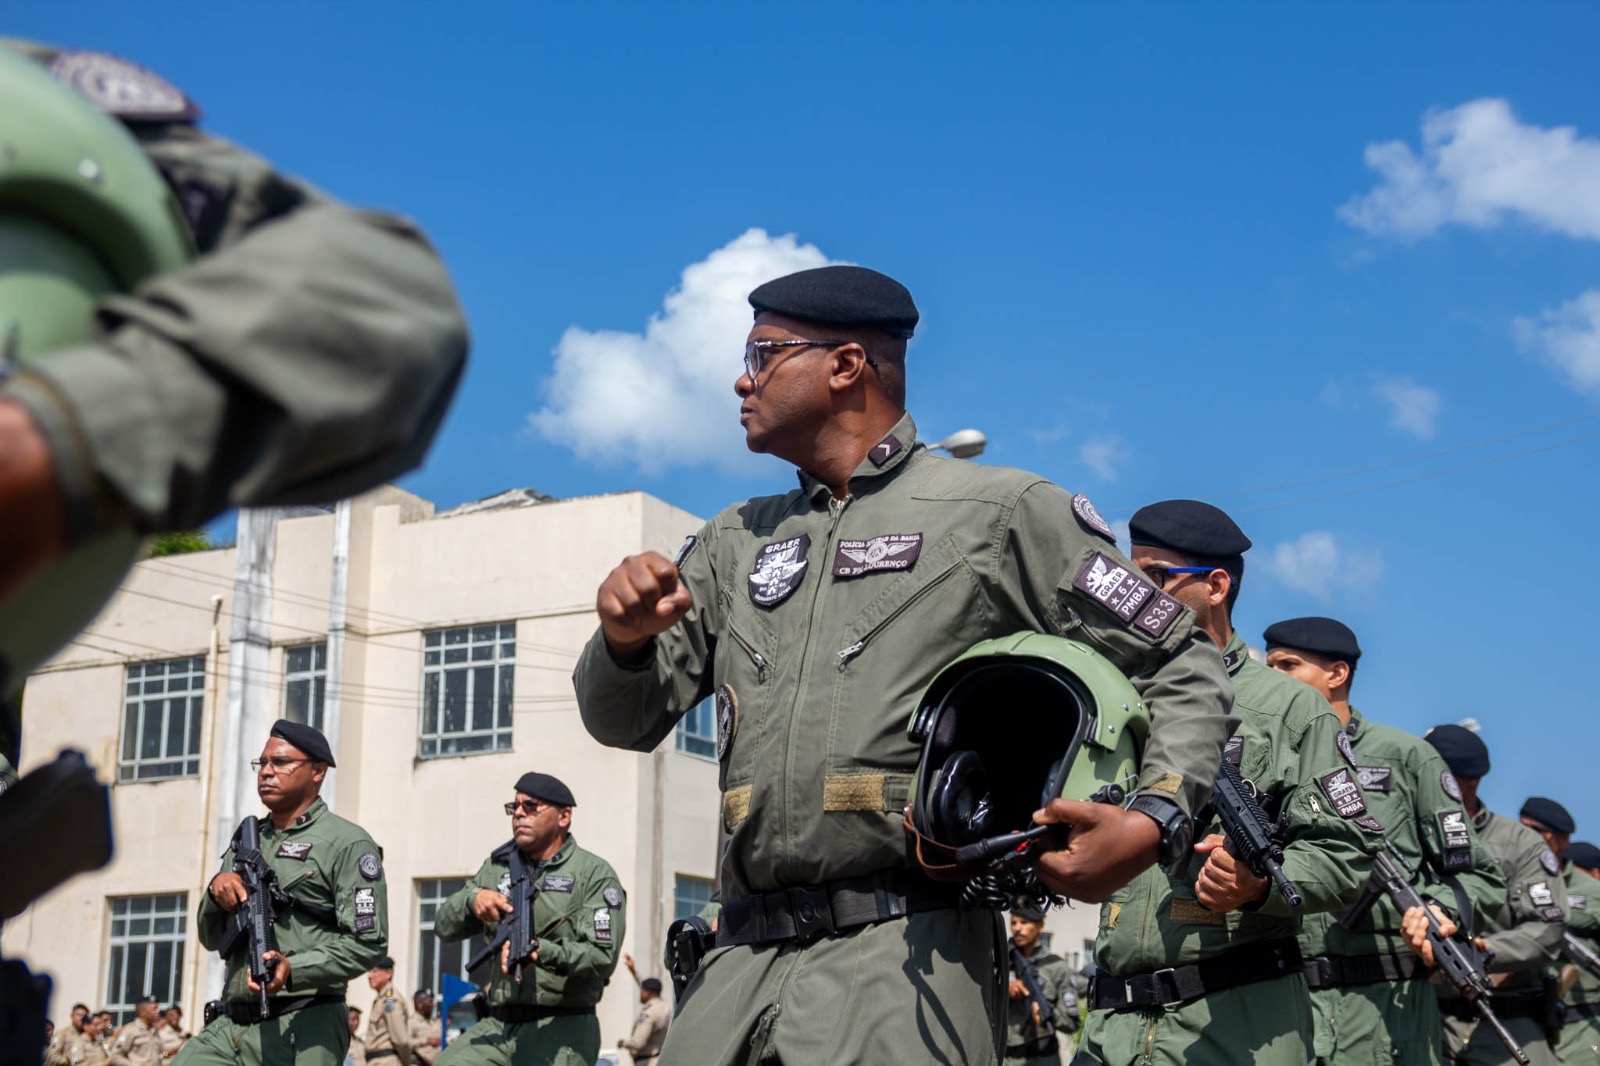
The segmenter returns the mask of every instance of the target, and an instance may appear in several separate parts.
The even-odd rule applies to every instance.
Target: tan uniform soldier
[[[157,1034],[161,1044],[164,1059],[170,1059],[176,1055],[190,1035],[182,1028],[183,1014],[181,1007],[174,1005],[168,1007],[163,1013],[165,1024],[159,1029]]]
[[[662,997],[662,982],[651,976],[640,981],[640,1001],[642,1006],[629,1036],[618,1042],[618,1047],[627,1050],[631,1055],[635,1066],[654,1066],[666,1037],[671,1018],[671,1010]]]
[[[434,1001],[431,991],[425,989],[417,992],[413,998],[413,1010],[409,1023],[409,1032],[412,1058],[425,1066],[431,1066],[440,1054],[443,1031],[443,1018],[434,1018]]]
[[[44,1066],[69,1066],[72,1060],[73,1051],[84,1036],[84,1028],[89,1015],[89,1008],[83,1004],[77,1004],[72,1008],[69,1024],[57,1032],[47,1049]]]
[[[374,1066],[392,1066],[396,1060],[403,1066],[412,1066],[410,1026],[410,1011],[405,1002],[393,988],[393,976],[394,964],[392,958],[386,956],[378,961],[367,974],[368,983],[376,993],[368,1018],[365,1042],[366,1060]]]
[[[161,1045],[156,1027],[160,1014],[158,1003],[153,996],[144,996],[136,1002],[136,1019],[123,1027],[111,1043],[110,1066],[159,1066],[163,1058]]]
[[[360,1035],[362,1013],[357,1007],[348,1007],[349,1044],[343,1066],[366,1066],[365,1042]]]

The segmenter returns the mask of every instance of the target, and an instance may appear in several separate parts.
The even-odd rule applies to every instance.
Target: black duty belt
[[[1152,1009],[1175,1006],[1215,992],[1282,977],[1303,970],[1303,959],[1296,940],[1283,939],[1250,943],[1199,963],[1123,977],[1099,974],[1091,981],[1090,994],[1092,1009],[1120,1011]]]
[[[1361,956],[1325,956],[1306,959],[1304,972],[1308,987],[1312,989],[1341,988],[1428,978],[1430,970],[1415,953]]]
[[[267,1009],[264,1013],[258,1000],[225,1002],[220,1005],[220,1013],[226,1014],[236,1024],[258,1024],[305,1008],[332,1004],[345,1005],[345,997],[341,995],[321,995],[288,999],[269,999]]]
[[[512,1004],[489,1008],[489,1016],[503,1023],[516,1024],[533,1022],[546,1017],[595,1014],[595,1006],[564,1006],[520,1005]]]
[[[895,871],[754,895],[724,904],[718,923],[717,946],[764,944],[788,941],[805,942],[915,913],[958,907],[960,886],[937,883],[915,872]]]

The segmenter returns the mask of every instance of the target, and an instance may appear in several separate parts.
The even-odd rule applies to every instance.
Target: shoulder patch
[[[381,860],[377,852],[366,852],[358,859],[358,868],[362,876],[370,881],[376,881],[381,877],[382,871]]]
[[[1453,800],[1460,802],[1462,798],[1460,787],[1452,773],[1447,770],[1442,772],[1440,781],[1442,790]]]
[[[1447,871],[1465,870],[1472,866],[1471,839],[1465,814],[1460,810],[1439,811],[1436,816],[1441,835],[1444,854],[1444,866]]]
[[[612,939],[611,918],[609,908],[597,908],[593,913],[593,924],[595,937],[597,941],[610,943]]]
[[[1340,754],[1348,765],[1353,768],[1357,767],[1351,743],[1347,734],[1341,729],[1336,734],[1335,744]]]
[[[85,50],[59,52],[47,67],[54,76],[71,87],[101,111],[128,122],[192,122],[202,115],[201,109],[181,90],[146,68],[107,53]]]
[[[1110,526],[1099,513],[1087,496],[1080,494],[1074,494],[1071,501],[1072,510],[1079,522],[1086,530],[1115,544],[1115,536]]]
[[[609,885],[603,889],[602,894],[603,899],[612,907],[621,907],[623,903],[623,895],[619,886],[613,885]]]
[[[1535,906],[1543,907],[1553,905],[1554,901],[1553,893],[1549,887],[1548,882],[1540,881],[1527,884],[1527,889],[1530,900]]]
[[[738,702],[736,693],[730,684],[725,682],[716,690],[714,701],[717,734],[716,741],[716,757],[719,762],[724,761],[737,734],[738,722]]]
[[[1554,875],[1560,872],[1560,862],[1549,848],[1544,848],[1539,857],[1540,864],[1546,871]]]
[[[1319,779],[1322,788],[1339,816],[1348,819],[1355,818],[1366,814],[1367,810],[1361,790],[1350,769],[1339,769],[1324,775]]]
[[[1162,637],[1184,608],[1177,601],[1160,592],[1126,566],[1101,553],[1095,553],[1073,579],[1073,587],[1103,605],[1123,621],[1157,639]]]

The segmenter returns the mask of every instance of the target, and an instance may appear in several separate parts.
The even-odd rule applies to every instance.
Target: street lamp
[[[963,459],[971,459],[983,453],[987,444],[987,439],[984,433],[975,429],[964,429],[955,432],[939,442],[929,445],[930,449],[944,450],[954,458]]]

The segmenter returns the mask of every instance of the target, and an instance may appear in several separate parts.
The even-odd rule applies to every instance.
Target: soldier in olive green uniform
[[[1041,938],[1045,913],[1036,906],[1018,904],[1011,908],[1012,939],[1015,950],[1021,951],[1034,968],[1045,1000],[1053,1011],[1051,1023],[1043,1024],[1040,1010],[1013,964],[1010,969],[1005,1057],[1006,1066],[1060,1066],[1062,1059],[1058,1034],[1070,1034],[1076,1031],[1081,1021],[1079,1002],[1067,964],[1059,957],[1045,950]]]
[[[1269,882],[1256,877],[1211,835],[1199,843],[1195,854],[1175,875],[1149,870],[1104,905],[1096,948],[1096,968],[1078,1062],[1113,1064],[1309,1063],[1313,1057],[1311,1009],[1296,939],[1303,915],[1330,911],[1353,901],[1370,867],[1369,852],[1383,828],[1367,811],[1354,764],[1337,744],[1338,722],[1318,692],[1255,661],[1231,621],[1250,541],[1225,512],[1198,501],[1166,501],[1139,510],[1129,524],[1133,559],[1154,582],[1192,608],[1219,648],[1233,684],[1238,729],[1223,754],[1260,793],[1267,813],[1282,824],[1283,869],[1304,898],[1298,911]]]
[[[347,981],[370,970],[387,948],[387,896],[380,849],[362,828],[332,813],[318,795],[328,767],[336,765],[325,737],[311,726],[280,719],[258,762],[257,791],[272,816],[260,823],[260,852],[295,905],[278,908],[274,931],[278,949],[265,955],[273,968],[266,1015],[261,1014],[259,989],[249,972],[247,946],[242,945],[227,961],[222,1001],[206,1011],[217,1015],[177,1053],[177,1066],[341,1066],[350,1038],[345,1001]],[[247,898],[230,849],[200,902],[197,921],[201,945],[217,951],[233,914]]]
[[[520,848],[538,889],[533,909],[537,948],[532,971],[518,980],[503,970],[497,958],[483,963],[489,974],[489,1015],[448,1045],[436,1061],[438,1066],[591,1066],[598,1056],[601,1038],[595,1008],[618,962],[625,929],[625,898],[615,871],[605,860],[579,847],[570,833],[573,793],[554,776],[530,772],[517,780],[515,799],[505,807],[512,816],[513,839],[491,853],[475,877],[440,906],[435,919],[435,933],[444,940],[461,940],[480,933],[492,936],[501,913],[509,912],[510,860],[512,848]]]
[[[1507,889],[1488,926],[1478,932],[1478,938],[1493,954],[1488,970],[1503,976],[1495,989],[1493,1008],[1535,1066],[1558,1063],[1547,1026],[1556,1011],[1555,966],[1567,915],[1567,895],[1558,860],[1537,834],[1518,822],[1492,813],[1478,801],[1478,785],[1490,767],[1488,748],[1476,734],[1458,725],[1441,725],[1429,730],[1424,738],[1440,752],[1463,793],[1463,804],[1480,839],[1500,867]],[[1445,1060],[1464,1066],[1485,1066],[1515,1061],[1488,1027],[1477,1023],[1476,1014],[1447,986],[1437,986],[1444,1023]]]
[[[1584,969],[1569,964],[1562,977],[1562,984],[1567,987],[1565,1020],[1558,1052],[1564,1062],[1600,1066],[1600,979]],[[1568,930],[1600,953],[1600,849],[1587,842],[1572,842],[1561,853],[1568,892]]]
[[[382,1060],[394,1059],[402,1066],[411,1066],[413,1060],[410,1035],[410,1011],[404,1000],[393,987],[394,960],[386,956],[376,963],[367,975],[369,984],[375,991],[374,1001],[368,1015],[367,1033],[364,1043],[366,1061],[374,1066],[395,1066]]]
[[[1331,618],[1309,617],[1277,622],[1264,632],[1268,665],[1311,686],[1329,700],[1344,729],[1340,749],[1352,752],[1369,808],[1388,830],[1387,839],[1417,873],[1414,886],[1453,919],[1473,928],[1487,923],[1505,896],[1501,871],[1477,839],[1462,806],[1460,789],[1437,751],[1417,737],[1364,718],[1348,701],[1361,650],[1355,634],[1345,625]],[[1318,1063],[1389,1062],[1426,1066],[1440,1062],[1441,1021],[1428,967],[1401,933],[1401,913],[1381,894],[1348,928],[1332,912],[1306,916],[1300,938],[1316,1021],[1315,1048]]]
[[[918,698],[940,669],[981,640],[1025,631],[1067,635],[1095,647],[1137,682],[1154,716],[1131,811],[1104,804],[1052,804],[1053,817],[1074,821],[1069,847],[1039,859],[1040,879],[1075,898],[1100,898],[1160,856],[1187,846],[1189,813],[1205,802],[1228,726],[1228,690],[1218,657],[1178,602],[1150,587],[1117,550],[1109,527],[1088,502],[1028,473],[936,457],[920,444],[904,405],[906,344],[919,315],[903,285],[866,268],[836,266],[801,272],[758,287],[749,298],[757,314],[736,388],[748,446],[799,466],[798,490],[733,505],[704,526],[675,565],[655,552],[628,558],[607,577],[596,598],[601,625],[577,664],[575,683],[584,724],[601,743],[646,752],[656,747],[695,704],[714,694],[725,830],[718,943],[681,1000],[661,1066],[713,1066],[762,1058],[798,1063],[876,1063],[906,1059],[992,1063],[1004,1031],[1002,931],[992,911],[958,910],[956,887],[923,877],[909,855],[903,811],[919,754],[905,727]]]
[[[421,462],[464,368],[467,340],[460,308],[439,260],[415,225],[391,215],[349,208],[196,126],[201,111],[184,93],[147,70],[113,56],[5,40],[0,45],[7,109],[53,106],[40,151],[12,151],[0,164],[0,237],[9,254],[0,274],[0,337],[17,328],[4,357],[21,356],[21,368],[0,386],[0,453],[9,456],[0,499],[8,514],[27,508],[35,518],[0,550],[0,692],[8,691],[99,609],[146,532],[196,528],[229,507],[328,502],[380,485]],[[64,140],[82,135],[69,149],[67,173],[43,176],[26,169]],[[51,88],[85,116],[66,121]],[[30,279],[40,273],[58,276],[49,288]]]

